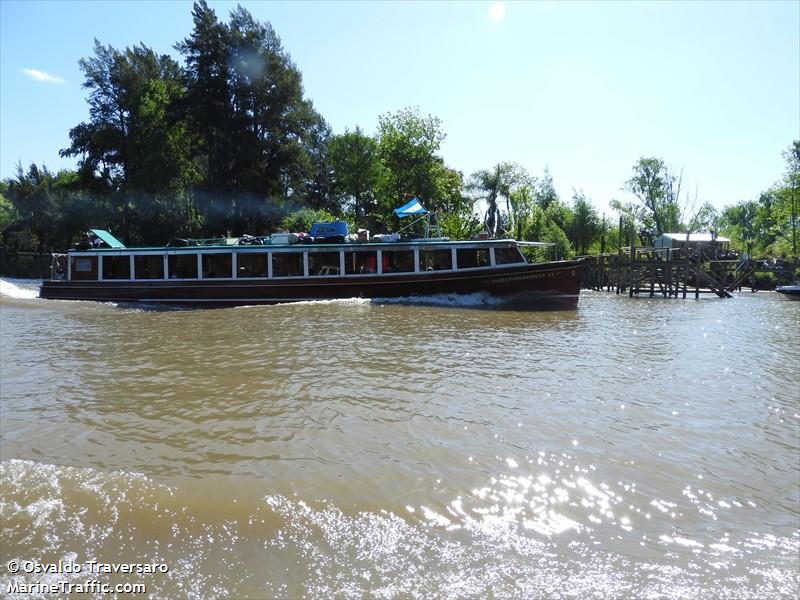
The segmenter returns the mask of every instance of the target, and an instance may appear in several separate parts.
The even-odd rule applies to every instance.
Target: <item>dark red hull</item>
[[[439,294],[468,294],[484,292],[501,299],[503,306],[522,309],[555,308],[573,308],[577,305],[580,289],[582,265],[581,261],[560,261],[548,263],[518,265],[500,268],[467,271],[411,273],[407,275],[310,278],[202,280],[196,281],[69,281],[47,280],[41,286],[40,297],[50,299],[102,301],[106,302],[163,303],[180,306],[232,306],[360,297],[367,298],[387,298],[429,296]]]

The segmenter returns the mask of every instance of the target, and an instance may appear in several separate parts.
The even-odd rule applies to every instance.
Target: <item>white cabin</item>
[[[688,242],[686,233],[664,233],[660,236],[654,239],[654,248],[681,248],[689,246],[695,246],[699,243],[713,245],[724,249],[730,241],[728,238],[711,233],[692,233],[688,234]]]

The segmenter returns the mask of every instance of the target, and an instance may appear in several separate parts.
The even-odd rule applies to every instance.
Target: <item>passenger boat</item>
[[[51,278],[42,282],[40,297],[49,299],[168,304],[182,306],[231,306],[348,298],[417,298],[440,294],[463,294],[486,293],[499,300],[497,306],[518,309],[575,308],[580,294],[582,262],[576,260],[529,263],[520,249],[524,245],[544,246],[548,244],[503,239],[452,241],[445,238],[400,240],[394,238],[343,242],[340,236],[317,239],[315,243],[298,243],[295,234],[276,234],[269,238],[233,238],[211,241],[179,240],[162,247],[128,248],[106,231],[91,230],[92,237],[65,254],[53,255]]]
[[[792,299],[796,299],[800,300],[800,284],[798,283],[782,286],[777,287],[775,291],[786,296],[787,297]]]

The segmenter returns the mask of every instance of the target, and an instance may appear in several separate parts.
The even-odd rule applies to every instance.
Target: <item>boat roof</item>
[[[109,241],[98,235],[104,241],[109,244],[110,248],[95,248],[77,251],[77,252],[100,253],[112,250],[124,250],[128,252],[148,251],[171,252],[193,252],[215,250],[246,250],[291,249],[299,251],[320,249],[339,250],[363,250],[392,248],[396,249],[437,246],[448,247],[456,246],[475,247],[503,245],[512,244],[520,246],[541,247],[550,247],[553,243],[539,242],[519,242],[513,239],[467,240],[452,240],[431,238],[425,239],[416,239],[392,242],[365,242],[345,243],[283,244],[267,243],[262,245],[254,244],[222,243],[216,240],[212,243],[178,246],[126,247],[107,232],[103,232],[109,235],[118,245],[112,245]],[[238,241],[235,237],[230,239]],[[94,232],[103,230],[91,230]]]

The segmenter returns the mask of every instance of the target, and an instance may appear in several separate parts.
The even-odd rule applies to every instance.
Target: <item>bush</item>
[[[323,209],[315,210],[304,208],[287,215],[281,222],[281,227],[285,230],[291,232],[306,232],[310,231],[312,223],[317,223],[335,221],[336,219],[332,214]]]
[[[755,288],[759,290],[771,290],[780,285],[780,282],[777,274],[770,272],[757,272],[755,275]]]
[[[461,213],[451,212],[441,214],[438,219],[441,230],[443,236],[458,240],[463,240],[468,239],[475,234],[479,233],[483,228],[477,216],[467,211]]]

